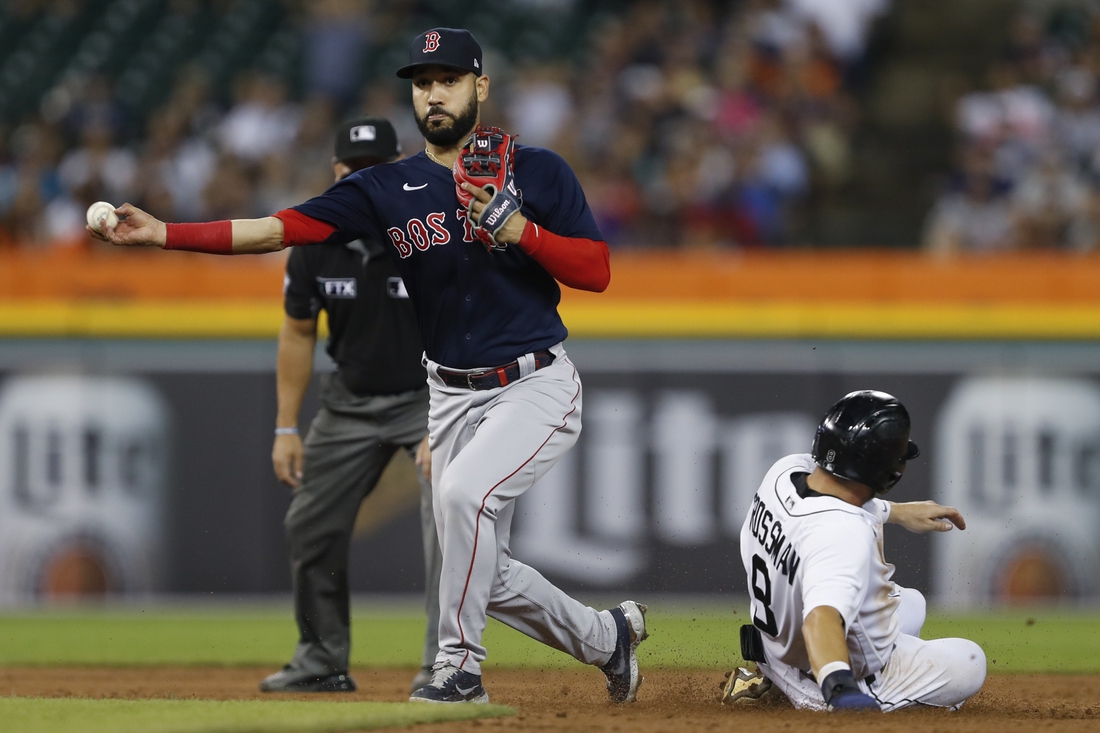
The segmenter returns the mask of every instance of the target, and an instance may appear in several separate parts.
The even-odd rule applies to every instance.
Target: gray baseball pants
[[[444,557],[440,583],[439,652],[437,663],[448,663],[478,675],[487,652],[481,642],[488,615],[587,664],[605,665],[616,647],[616,625],[609,611],[597,611],[571,598],[532,568],[510,557],[509,541],[515,501],[555,464],[580,436],[581,382],[560,344],[551,349],[556,361],[541,370],[533,371],[534,358],[530,354],[521,359],[521,378],[505,387],[480,391],[446,386],[438,376],[439,365],[427,360],[431,398],[429,425],[436,524]]]
[[[291,664],[305,672],[323,676],[348,672],[350,647],[348,560],[350,543],[360,502],[373,490],[393,454],[400,448],[413,453],[427,431],[428,390],[424,389],[395,395],[358,397],[347,390],[337,372],[324,377],[321,396],[322,406],[311,424],[304,446],[303,480],[293,495],[284,523],[290,555],[299,641]],[[421,495],[420,507],[424,548],[427,622],[422,663],[426,668],[433,664],[438,649],[438,589],[442,559],[438,543],[429,482],[420,475]]]

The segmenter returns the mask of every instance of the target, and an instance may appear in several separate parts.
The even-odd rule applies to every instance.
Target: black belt
[[[519,360],[504,365],[483,370],[473,371],[460,371],[452,370],[442,367],[437,367],[437,373],[439,377],[447,386],[477,390],[486,390],[502,387],[519,379],[521,375]],[[538,370],[550,365],[556,357],[550,351],[544,350],[533,353],[535,363],[534,370]]]

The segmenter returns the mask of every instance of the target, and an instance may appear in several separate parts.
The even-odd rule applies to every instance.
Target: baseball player
[[[962,530],[966,524],[957,510],[930,502],[894,503],[878,498],[899,482],[907,462],[919,456],[918,446],[909,440],[910,418],[904,406],[890,395],[872,390],[850,393],[830,408],[818,428],[810,454],[790,455],[773,464],[756,494],[741,533],[741,551],[747,574],[753,624],[741,628],[742,657],[758,664],[758,670],[735,669],[723,689],[723,703],[760,697],[774,683],[798,709],[890,711],[913,705],[956,708],[982,687],[986,672],[985,654],[975,642],[955,638],[924,641],[918,637],[925,618],[925,600],[918,591],[900,587],[890,579],[894,569],[883,556],[883,523],[897,523],[915,532]]]
[[[562,345],[567,332],[557,311],[559,285],[599,292],[610,280],[608,250],[574,173],[558,155],[544,149],[516,146],[512,136],[480,125],[480,106],[489,96],[490,82],[483,69],[481,47],[467,30],[436,28],[416,36],[398,76],[411,80],[416,123],[427,141],[424,153],[352,174],[312,200],[264,219],[166,225],[128,204],[116,210],[125,220],[101,236],[112,243],[229,254],[275,251],[293,245],[367,238],[388,241],[416,311],[424,345],[430,395],[429,424],[434,505],[443,558],[440,586],[439,650],[431,683],[413,693],[411,700],[438,703],[488,702],[480,671],[487,652],[481,643],[487,615],[603,671],[612,701],[634,701],[640,679],[635,651],[646,634],[645,607],[631,600],[603,612],[585,606],[509,555],[509,533],[516,500],[576,442],[581,425],[581,381]]]
[[[292,662],[260,683],[262,692],[353,691],[356,683],[347,675],[349,650],[348,552],[357,511],[364,497],[373,490],[393,454],[401,448],[413,455],[419,445],[418,467],[427,459],[428,391],[424,381],[419,330],[408,295],[384,244],[367,238],[346,243],[294,249],[288,258],[284,283],[285,319],[279,338],[277,373],[278,410],[272,459],[277,478],[295,489],[285,522],[294,585],[295,611],[300,640]],[[337,182],[359,170],[400,157],[394,126],[386,119],[368,116],[345,123],[338,129],[333,166]],[[427,622],[422,670],[413,681],[415,690],[427,683],[438,648],[438,589],[441,560],[432,506],[430,481],[421,472],[421,515],[425,558]],[[322,407],[312,423],[304,447],[298,433],[299,411],[312,374],[318,312],[327,311],[330,334],[327,349],[339,369],[323,378]]]

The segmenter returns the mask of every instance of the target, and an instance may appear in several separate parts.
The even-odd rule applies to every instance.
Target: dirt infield
[[[516,707],[520,714],[511,718],[446,724],[448,733],[594,731],[633,733],[703,733],[711,731],[860,731],[949,733],[1039,731],[1100,731],[1100,676],[1018,675],[992,675],[981,692],[957,713],[928,709],[902,711],[883,716],[842,716],[799,712],[774,701],[765,708],[728,710],[716,703],[721,674],[713,671],[648,670],[636,704],[620,707],[608,703],[600,674],[594,670],[539,672],[531,670],[487,670],[484,682],[494,702]],[[233,667],[0,667],[0,694],[26,696],[74,696],[128,698],[278,699],[318,699],[318,695],[278,696],[259,694],[255,683],[272,669]],[[361,690],[351,695],[332,695],[331,700],[405,700],[413,671],[365,669],[352,670]]]

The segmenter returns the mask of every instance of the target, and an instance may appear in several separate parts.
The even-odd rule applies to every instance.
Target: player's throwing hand
[[[120,222],[115,227],[105,227],[102,233],[90,227],[85,227],[90,235],[99,240],[122,246],[150,246],[163,247],[166,240],[166,225],[149,214],[127,202],[115,210]]]

